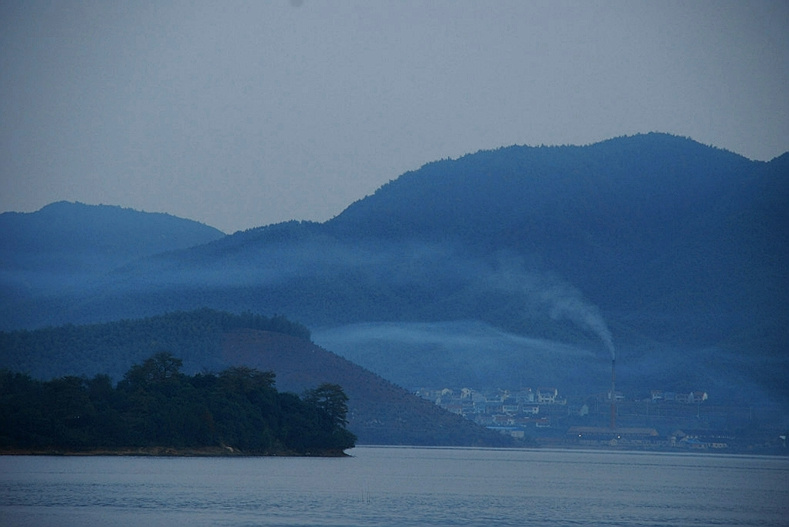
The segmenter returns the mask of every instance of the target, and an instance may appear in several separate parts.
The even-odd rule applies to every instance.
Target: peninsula
[[[325,383],[300,395],[275,390],[275,374],[246,367],[231,367],[217,374],[203,372],[190,377],[180,372],[182,361],[166,352],[160,352],[138,365],[133,366],[114,387],[109,376],[98,375],[91,379],[71,376],[41,382],[23,374],[0,371],[0,381],[3,403],[0,407],[0,453],[12,454],[151,455],[181,455],[190,456],[287,455],[338,456],[355,445],[356,437],[346,427],[347,397],[339,385]]]

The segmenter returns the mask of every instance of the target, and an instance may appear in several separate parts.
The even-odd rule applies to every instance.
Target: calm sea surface
[[[160,458],[138,457],[0,457],[0,525],[5,526],[257,526],[335,525],[340,526],[510,525],[543,526],[789,526],[789,458],[777,457],[583,451],[357,447],[350,458]]]

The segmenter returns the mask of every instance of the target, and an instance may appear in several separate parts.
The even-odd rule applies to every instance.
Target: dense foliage
[[[337,453],[354,446],[356,437],[346,429],[347,397],[339,385],[324,384],[300,397],[291,393],[279,393],[274,386],[275,374],[246,367],[231,367],[218,374],[185,375],[180,370],[183,361],[165,352],[161,352],[133,367],[115,387],[108,375],[97,375],[91,379],[72,376],[58,378],[47,382],[34,380],[29,376],[4,370],[0,371],[0,448],[28,450],[80,450],[149,447],[192,448],[224,447],[245,453],[268,454],[279,453],[310,454]]]

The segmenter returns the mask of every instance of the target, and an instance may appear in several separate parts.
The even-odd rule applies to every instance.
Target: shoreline
[[[86,449],[46,448],[22,448],[0,449],[0,456],[21,456],[98,457],[102,456],[113,457],[297,457],[353,457],[344,450],[331,450],[307,452],[279,451],[253,452],[245,451],[226,446],[182,448],[154,446],[156,447],[110,447]],[[580,445],[541,443],[535,445],[508,447],[444,446],[434,445],[403,445],[359,444],[354,447],[391,448],[490,448],[496,450],[505,450],[509,449],[622,452],[681,453],[703,455],[725,454],[734,455],[767,455],[784,457],[789,456],[789,448],[761,447],[716,449],[649,447],[629,445]]]
[[[28,448],[0,449],[0,456],[86,456],[126,456],[149,457],[350,457],[345,451],[335,450],[330,450],[300,453],[288,451],[254,452],[248,452],[228,447],[202,447],[186,448],[164,447],[157,446],[155,447],[126,447],[81,449],[43,448],[38,449]]]

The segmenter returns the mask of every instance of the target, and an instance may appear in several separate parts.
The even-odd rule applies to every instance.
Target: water
[[[428,526],[491,526],[495,525],[542,526],[789,526],[789,458],[781,457],[587,451],[394,448],[357,447],[350,458],[172,458],[125,457],[0,457],[0,525],[5,526],[225,526]]]

